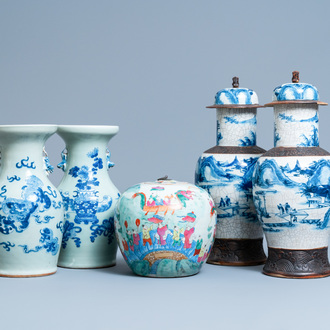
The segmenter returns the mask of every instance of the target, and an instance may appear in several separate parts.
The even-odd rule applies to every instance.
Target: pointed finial
[[[233,83],[232,81],[232,87],[234,88],[238,88],[239,86],[239,77],[233,77],[232,79]]]
[[[299,71],[293,71],[292,74],[292,83],[299,83]]]

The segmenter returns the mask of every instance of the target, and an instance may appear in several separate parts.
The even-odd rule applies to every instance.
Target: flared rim
[[[39,133],[52,134],[56,132],[57,130],[57,125],[47,124],[30,124],[26,125],[22,124],[24,125],[0,125],[0,132],[7,133]]]
[[[119,129],[119,126],[101,125],[58,125],[57,133],[61,133],[90,134],[106,135],[110,134],[114,134],[118,133]]]

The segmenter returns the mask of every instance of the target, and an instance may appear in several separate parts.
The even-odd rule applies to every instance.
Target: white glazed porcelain
[[[209,192],[213,199],[217,210],[216,238],[210,255],[208,259],[208,263],[224,265],[253,265],[264,263],[265,257],[263,250],[263,235],[261,226],[258,221],[252,197],[252,175],[257,159],[265,151],[256,146],[256,132],[258,100],[257,94],[252,90],[244,88],[238,88],[238,77],[233,77],[233,88],[222,89],[215,95],[215,104],[208,108],[216,108],[217,114],[217,145],[205,151],[198,160],[196,168],[195,183]]]
[[[264,270],[265,274],[273,276],[292,278],[301,278],[322,277],[330,275],[330,267],[327,254],[328,246],[330,211],[330,154],[319,147],[318,122],[318,105],[323,103],[318,101],[318,94],[316,88],[311,85],[295,82],[275,88],[273,95],[273,102],[268,105],[274,107],[275,121],[274,147],[259,158],[253,177],[253,193],[255,206],[267,240],[268,250],[268,257]],[[293,72],[294,77],[298,79],[297,72]]]
[[[24,277],[48,275],[56,272],[58,258],[62,236],[61,230],[63,217],[62,199],[58,191],[47,178],[46,170],[52,171],[47,157],[43,149],[45,142],[58,128],[54,125],[8,125],[0,127],[1,167],[0,178],[0,276]]]
[[[58,129],[58,133],[64,140],[67,148],[62,153],[62,162],[57,166],[64,170],[65,174],[58,188],[62,194],[65,212],[64,231],[61,251],[58,266],[72,268],[93,268],[106,267],[115,265],[117,246],[114,231],[114,213],[115,205],[119,197],[119,192],[110,179],[107,170],[115,164],[110,162],[110,152],[107,148],[109,140],[120,131],[117,126],[61,125]]]

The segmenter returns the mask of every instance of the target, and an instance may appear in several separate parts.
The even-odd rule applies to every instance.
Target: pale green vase
[[[62,152],[62,161],[57,167],[64,169],[65,174],[58,188],[63,198],[64,208],[64,217],[63,238],[59,261],[58,265],[62,267],[75,268],[96,268],[113,266],[116,262],[117,245],[114,232],[114,212],[116,203],[120,196],[119,192],[110,179],[107,170],[114,165],[110,160],[110,153],[107,147],[108,142],[120,129],[116,126],[91,126],[59,126],[58,133],[64,140],[67,148]]]

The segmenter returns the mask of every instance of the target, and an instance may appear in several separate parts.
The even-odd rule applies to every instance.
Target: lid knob
[[[238,88],[239,86],[239,77],[233,77],[232,79],[233,83],[232,81],[232,87],[234,88]]]
[[[293,71],[292,74],[292,83],[299,83],[299,71]]]
[[[170,180],[170,178],[169,180],[167,175],[165,175],[165,176],[157,179],[157,181],[163,181]]]

